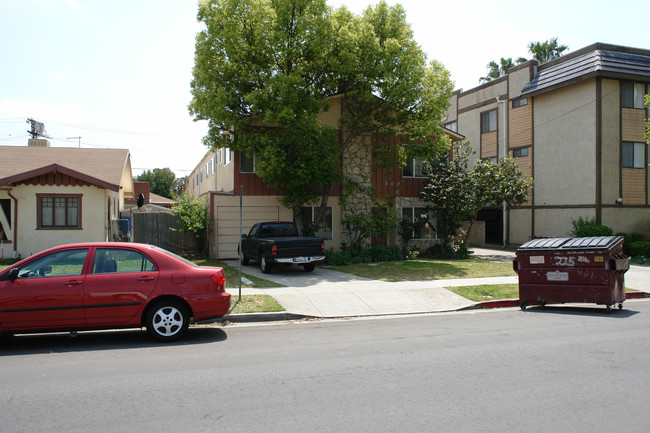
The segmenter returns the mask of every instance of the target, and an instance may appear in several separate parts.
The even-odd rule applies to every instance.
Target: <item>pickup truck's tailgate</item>
[[[276,240],[277,252],[277,257],[294,257],[301,256],[322,255],[322,240],[317,238],[312,239],[296,238],[287,238],[280,240]]]

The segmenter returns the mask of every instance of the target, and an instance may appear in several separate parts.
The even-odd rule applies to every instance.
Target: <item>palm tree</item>
[[[488,72],[487,76],[479,78],[480,83],[486,83],[497,79],[502,76],[506,75],[509,69],[515,66],[512,58],[500,58],[500,64],[492,60],[487,66]],[[528,60],[520,57],[516,60],[516,64],[520,64]]]
[[[565,45],[559,45],[557,41],[557,37],[548,40],[544,42],[538,42],[532,43],[532,42],[528,45],[529,51],[533,56],[534,59],[539,61],[540,63],[544,63],[557,58],[561,57],[563,52],[569,48]]]

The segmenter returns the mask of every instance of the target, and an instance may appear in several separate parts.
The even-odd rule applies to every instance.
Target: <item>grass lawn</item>
[[[498,299],[517,299],[519,296],[518,284],[503,284],[501,285],[482,285],[470,286],[450,287],[446,287],[446,289],[466,298],[476,302],[479,302]],[[628,288],[626,291],[634,291]]]
[[[472,286],[450,287],[446,287],[446,289],[466,298],[476,302],[479,302],[496,299],[510,299],[519,297],[518,284],[503,284],[501,285],[482,285]]]
[[[372,263],[364,263],[330,267],[334,270],[359,276],[388,282],[466,278],[473,278],[503,276],[512,276],[516,275],[512,268],[512,264],[481,260],[446,261],[442,260],[409,260],[403,261]]]
[[[241,301],[239,299],[237,295],[233,295],[231,299],[231,307],[232,308],[231,314],[244,313],[273,312],[280,312],[285,310],[281,305],[276,302],[274,298],[269,295],[243,295]]]

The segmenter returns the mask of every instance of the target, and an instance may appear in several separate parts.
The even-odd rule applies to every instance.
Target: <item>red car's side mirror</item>
[[[8,278],[10,281],[14,281],[18,278],[19,272],[19,268],[14,268],[10,270],[8,274]]]

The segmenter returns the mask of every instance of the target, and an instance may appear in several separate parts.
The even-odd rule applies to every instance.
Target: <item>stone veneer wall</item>
[[[343,152],[342,159],[342,171],[344,178],[344,183],[355,183],[361,186],[365,189],[370,188],[371,184],[372,154],[371,135],[365,135],[358,138],[349,144]],[[364,209],[369,215],[372,207],[371,199],[366,192],[362,191],[350,195],[346,208],[342,208],[342,220],[344,220],[349,212],[345,209]],[[342,244],[349,245],[350,240],[343,230],[342,237]],[[370,240],[368,239],[368,246]]]

